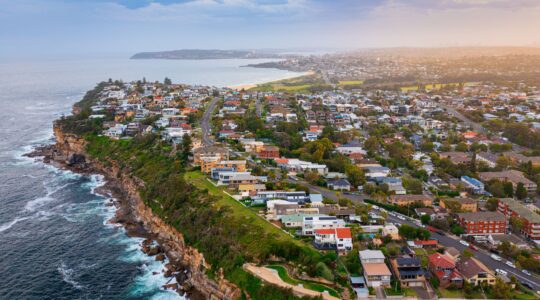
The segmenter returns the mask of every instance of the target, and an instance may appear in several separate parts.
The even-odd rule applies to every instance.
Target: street
[[[214,97],[208,105],[205,110],[202,118],[200,123],[202,134],[202,142],[204,146],[212,146],[214,143],[214,139],[211,133],[211,124],[210,122],[212,118],[212,116],[216,106],[219,99],[218,97]]]
[[[453,247],[461,252],[465,249],[468,249],[474,253],[474,257],[480,261],[492,270],[499,269],[503,270],[516,277],[518,281],[527,283],[536,291],[540,291],[540,279],[536,274],[529,275],[522,273],[519,269],[510,267],[503,262],[506,260],[497,261],[490,257],[490,253],[482,249],[473,250],[459,243],[459,238],[431,232],[431,237],[437,239],[442,246],[447,247]],[[323,197],[337,201],[338,199],[335,192],[310,184],[296,177],[289,177],[288,182],[297,183],[308,187],[311,191],[319,193],[323,195]],[[406,217],[404,221],[394,216],[388,215],[386,221],[397,224],[405,224],[417,228],[419,226]],[[349,199],[358,203],[363,203],[364,195],[348,194],[342,193],[340,197]]]

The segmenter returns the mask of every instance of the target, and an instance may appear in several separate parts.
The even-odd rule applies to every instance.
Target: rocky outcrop
[[[143,243],[142,247],[147,254],[156,256],[160,260],[166,255],[170,262],[166,267],[165,275],[175,276],[178,283],[184,291],[193,292],[191,299],[201,298],[208,299],[236,299],[240,297],[241,293],[240,289],[233,284],[224,279],[223,274],[219,274],[215,280],[209,279],[205,272],[210,266],[206,263],[203,254],[196,249],[186,244],[182,235],[179,231],[165,223],[162,219],[155,215],[149,207],[145,205],[138,191],[145,187],[143,181],[122,171],[114,162],[104,164],[87,156],[85,152],[86,141],[82,138],[72,134],[64,133],[58,126],[54,126],[54,131],[56,138],[56,143],[50,152],[50,160],[62,161],[73,168],[88,172],[97,172],[103,174],[108,182],[108,187],[117,198],[120,204],[114,222],[123,224],[129,233],[134,235],[145,236],[158,242],[158,246],[151,245],[151,241]],[[172,283],[166,286],[172,288]]]

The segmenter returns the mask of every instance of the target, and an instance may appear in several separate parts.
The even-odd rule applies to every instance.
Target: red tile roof
[[[316,229],[315,232],[315,234],[325,234],[323,235],[335,234],[335,230],[333,229]]]
[[[435,253],[428,256],[428,260],[430,264],[436,267],[444,268],[446,269],[455,268],[455,264],[451,258],[446,255],[444,255],[439,253]]]
[[[351,232],[350,228],[336,228],[337,238],[343,239],[344,238],[352,238]]]

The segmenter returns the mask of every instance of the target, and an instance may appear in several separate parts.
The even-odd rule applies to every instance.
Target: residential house
[[[461,182],[463,182],[466,188],[473,192],[473,193],[478,194],[484,193],[484,184],[480,181],[474,178],[467,176],[462,176],[461,178]]]
[[[257,154],[258,157],[262,159],[272,159],[279,158],[279,147],[275,146],[264,145]]]
[[[456,268],[462,276],[464,281],[466,281],[472,285],[475,286],[485,283],[489,285],[495,284],[496,277],[492,271],[482,263],[476,259],[472,257],[462,259],[456,263]]]
[[[425,272],[422,268],[420,259],[418,257],[406,255],[406,256],[399,257],[390,260],[390,263],[394,276],[399,280],[401,287],[426,287],[426,281]]]
[[[453,208],[451,204],[448,203],[455,203],[459,205],[458,210],[453,212],[477,212],[478,207],[477,202],[476,200],[469,198],[446,198],[448,199],[443,199],[441,200],[439,205],[444,208],[448,209],[452,209]]]
[[[315,230],[319,229],[338,228],[344,228],[346,224],[343,220],[339,219],[334,216],[309,216],[304,218],[302,226],[302,235],[315,235]]]
[[[456,268],[455,259],[448,255],[438,253],[434,253],[428,256],[428,268],[434,276],[438,278],[440,287],[443,288],[447,288],[451,286],[458,288],[461,288],[463,285],[463,277]]]
[[[426,195],[390,195],[389,198],[389,202],[392,204],[400,206],[406,206],[414,204],[420,204],[426,206],[432,206],[433,200],[432,198]]]
[[[350,191],[351,189],[351,185],[348,180],[344,179],[336,179],[338,180],[334,180],[328,181],[327,186],[328,188],[332,190],[345,191]]]
[[[385,263],[385,256],[381,251],[377,250],[363,250],[359,252],[360,261],[363,267],[364,273],[364,277],[366,281],[368,287],[389,287],[391,282],[391,272]]]
[[[226,148],[215,146],[209,146],[207,147],[203,147],[197,148],[193,150],[194,163],[198,165],[200,164],[201,158],[206,157],[219,157],[219,160],[228,160],[229,158],[229,152]]]
[[[315,236],[314,243],[317,248],[324,249],[335,249],[346,252],[352,250],[352,237],[350,228],[327,228],[325,229],[315,229]]]

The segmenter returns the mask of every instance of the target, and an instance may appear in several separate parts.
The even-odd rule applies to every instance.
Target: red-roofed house
[[[315,229],[315,246],[322,249],[336,249],[336,247],[338,251],[348,251],[352,250],[352,236],[350,228],[328,228],[324,229]]]
[[[428,256],[428,269],[438,278],[440,286],[443,288],[446,288],[451,285],[461,288],[463,284],[463,277],[456,268],[455,262],[450,256],[443,254],[435,253]]]
[[[430,248],[435,248],[438,246],[438,242],[436,239],[422,240],[418,240],[418,239],[414,241],[415,246],[416,246],[419,248],[425,248],[423,249]]]

